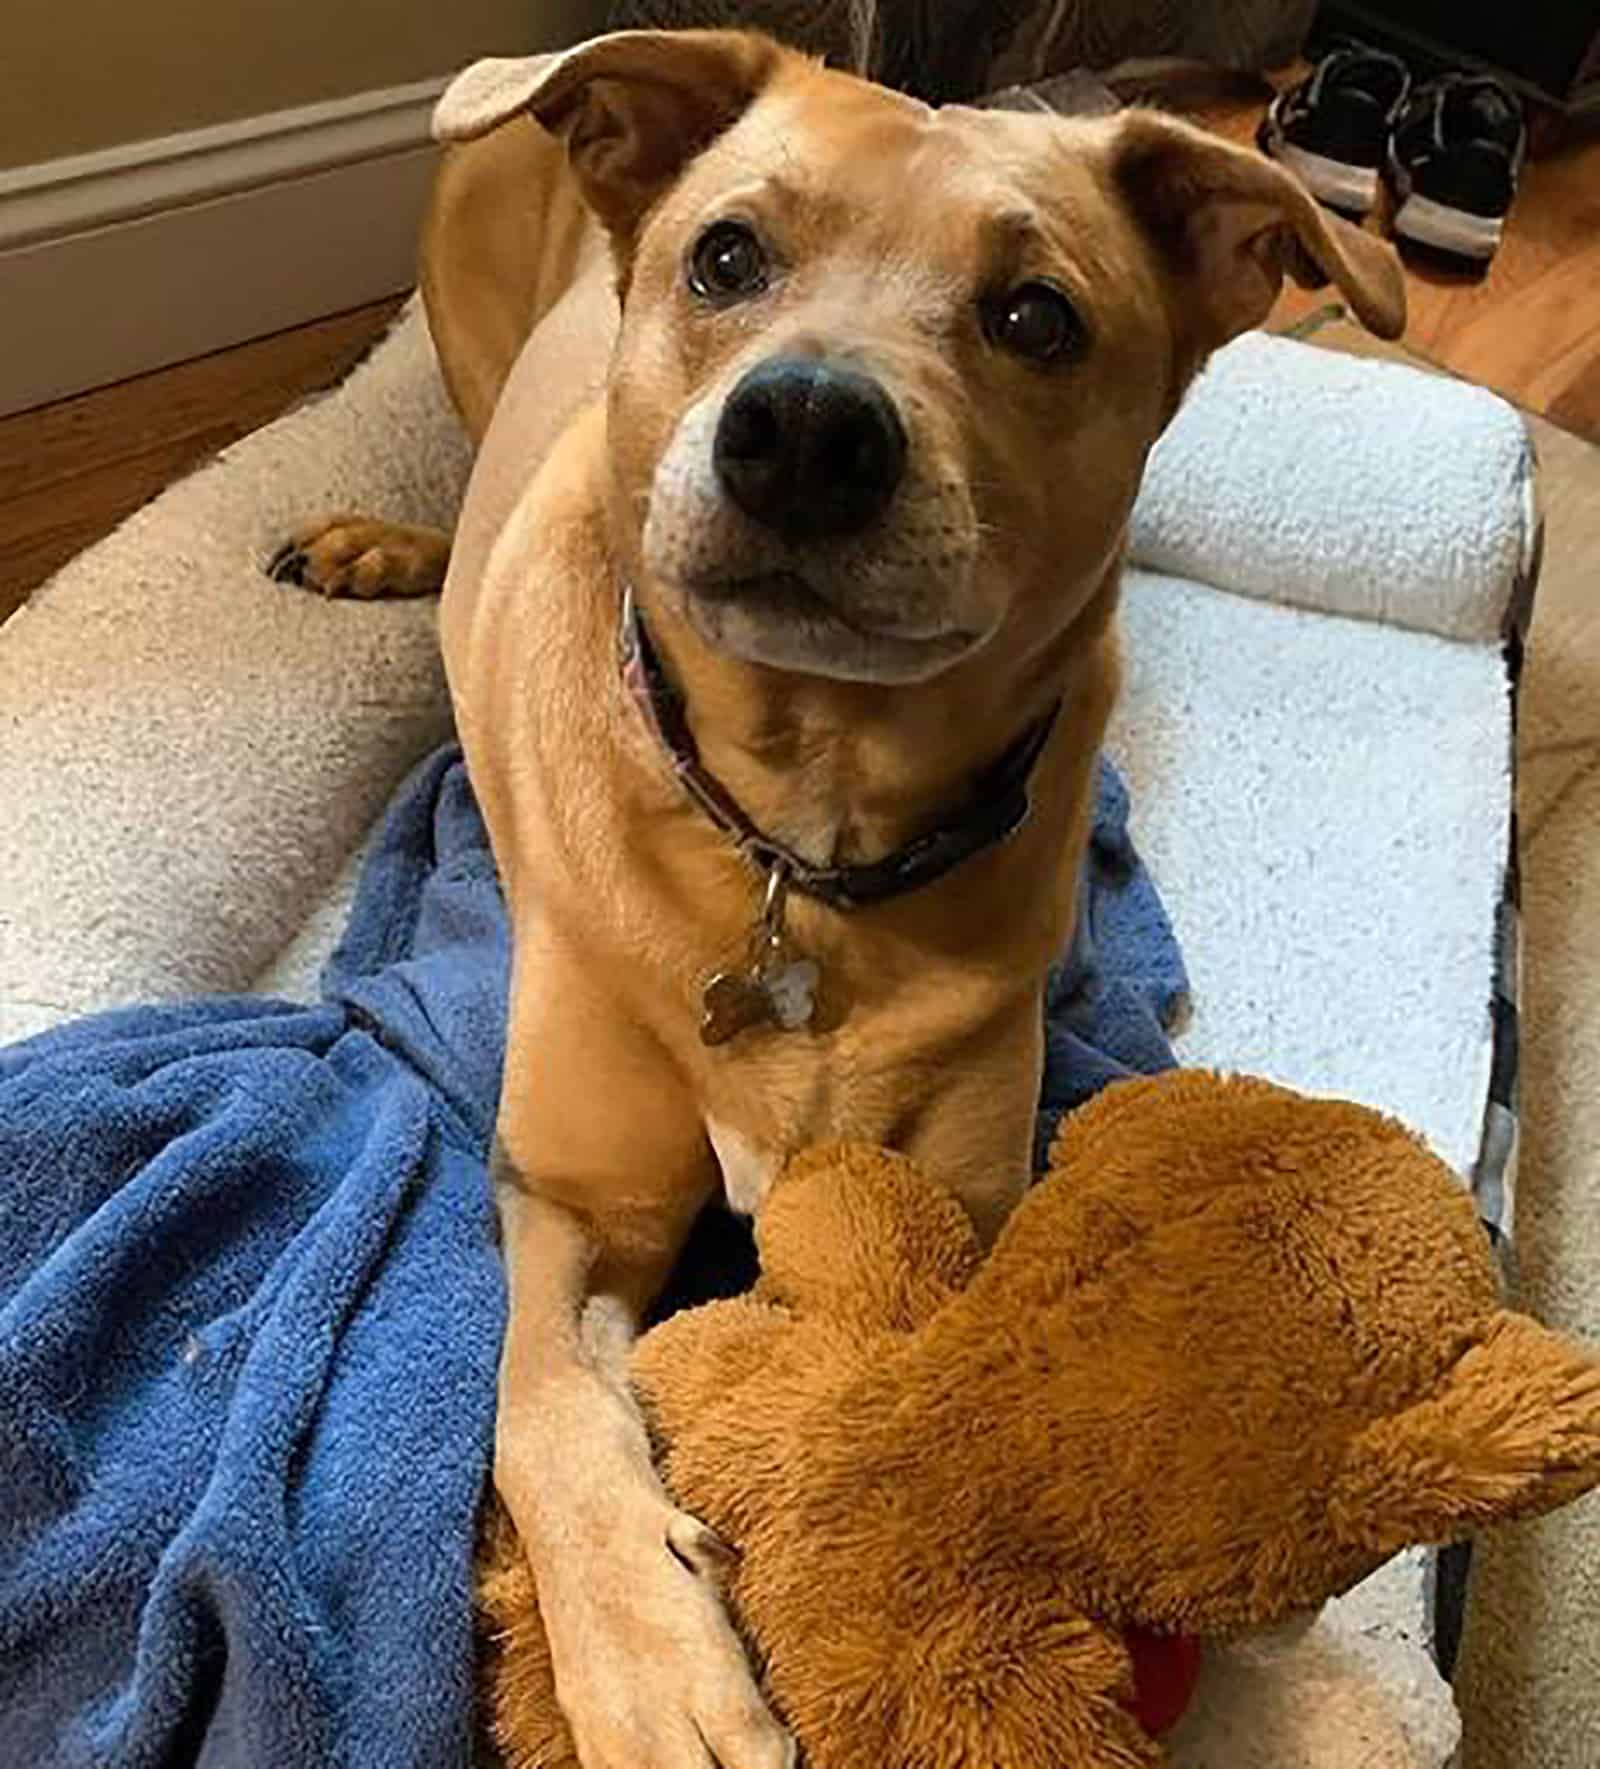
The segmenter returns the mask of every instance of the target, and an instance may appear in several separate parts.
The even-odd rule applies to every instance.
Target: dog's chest
[[[752,1215],[759,1209],[778,1171],[780,1160],[776,1154],[760,1146],[746,1134],[726,1123],[707,1119],[706,1130],[721,1170],[724,1193],[729,1207],[740,1214]]]

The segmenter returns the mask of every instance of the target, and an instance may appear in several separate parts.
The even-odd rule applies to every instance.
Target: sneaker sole
[[[1260,141],[1263,151],[1296,175],[1318,199],[1329,206],[1354,215],[1364,216],[1376,205],[1380,175],[1377,168],[1363,168],[1300,148],[1285,138],[1276,119],[1276,99],[1263,124]]]
[[[1502,217],[1482,216],[1459,210],[1431,199],[1412,194],[1404,198],[1394,215],[1393,228],[1396,233],[1419,244],[1475,260],[1487,260],[1493,257],[1501,242],[1504,223]]]

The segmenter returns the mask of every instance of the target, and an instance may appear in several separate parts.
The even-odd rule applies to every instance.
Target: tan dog
[[[626,1346],[699,1211],[720,1187],[748,1210],[786,1154],[824,1135],[902,1148],[953,1190],[988,1239],[1024,1186],[1039,1075],[1043,976],[1069,935],[1096,755],[1116,683],[1113,620],[1126,522],[1147,454],[1209,350],[1266,315],[1284,274],[1337,284],[1369,325],[1393,335],[1404,318],[1400,277],[1386,247],[1328,218],[1273,164],[1152,113],[1091,122],[926,106],[813,64],[759,36],[615,35],[556,58],[478,64],[440,102],[439,133],[476,142],[448,161],[426,237],[424,288],[447,379],[482,446],[450,562],[441,627],[459,726],[507,892],[515,947],[497,1172],[510,1291],[495,1475],[537,1577],[560,1698],[586,1769],[764,1769],[787,1758],[716,1596],[717,1541],[665,1497],[625,1380]],[[310,581],[356,591],[423,586],[445,543],[337,521],[306,537],[296,568]],[[843,908],[827,881],[853,889],[890,880],[884,900]],[[1031,816],[1003,843],[1004,823],[1031,799]]]

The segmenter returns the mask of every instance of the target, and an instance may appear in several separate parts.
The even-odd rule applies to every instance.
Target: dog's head
[[[613,516],[624,564],[675,605],[710,645],[747,660],[826,676],[884,682],[924,679],[999,637],[1026,655],[1064,629],[1113,566],[1147,453],[1210,350],[1265,317],[1286,272],[1307,283],[1335,282],[1367,324],[1389,336],[1403,324],[1403,288],[1389,248],[1321,212],[1297,183],[1270,162],[1174,120],[1143,111],[1095,121],[921,105],[743,32],[613,34],[554,59],[477,65],[444,96],[435,126],[446,139],[481,133],[523,110],[566,138],[576,179],[613,242],[624,313],[610,389]]]

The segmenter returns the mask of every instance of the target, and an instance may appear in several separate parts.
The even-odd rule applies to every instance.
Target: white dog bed
[[[1411,1123],[1468,1179],[1499,1199],[1482,1156],[1495,1039],[1491,1013],[1511,805],[1511,704],[1502,647],[1509,612],[1534,550],[1531,453],[1519,418],[1494,395],[1418,372],[1252,335],[1220,353],[1153,456],[1134,524],[1125,621],[1128,680],[1109,744],[1133,791],[1135,835],[1171,912],[1194,982],[1182,1061],[1239,1068],[1383,1107]],[[292,521],[325,506],[448,524],[465,479],[469,454],[445,403],[416,308],[340,389],[238,444],[66,568],[1,630],[0,1042],[110,1004],[257,987],[306,996],[338,927],[360,843],[400,778],[450,728],[430,603],[332,604],[267,582],[258,565]],[[1305,1685],[1326,1693],[1279,1720],[1275,1757],[1256,1739],[1239,1762],[1439,1769],[1455,1746],[1455,1714],[1427,1663],[1426,1556],[1414,1556],[1332,1609],[1302,1653]],[[1391,1745],[1371,1743],[1327,1689],[1359,1686],[1370,1711],[1378,1654]],[[1247,1686],[1259,1667],[1247,1654],[1229,1674]]]

